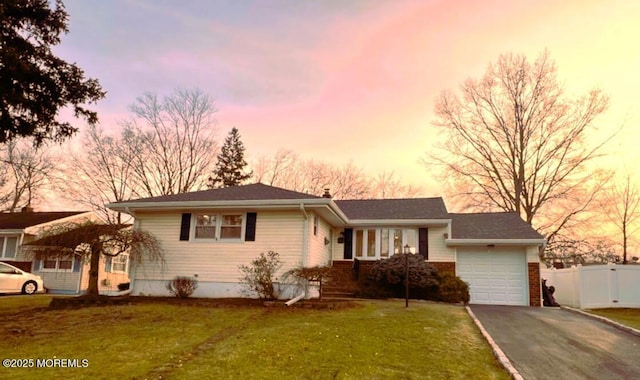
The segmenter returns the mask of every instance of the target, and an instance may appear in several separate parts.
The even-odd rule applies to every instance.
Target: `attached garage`
[[[525,306],[529,305],[528,283],[529,285],[526,254],[524,249],[520,247],[458,247],[457,252],[457,261],[456,268],[458,276],[470,285],[470,303],[475,304],[520,305]]]

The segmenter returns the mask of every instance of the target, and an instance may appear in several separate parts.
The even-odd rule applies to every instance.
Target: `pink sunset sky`
[[[294,150],[304,157],[337,164],[350,161],[374,175],[382,171],[394,171],[403,183],[422,188],[425,196],[440,196],[442,189],[420,160],[438,137],[432,124],[435,98],[444,90],[455,90],[468,77],[478,78],[501,53],[513,52],[527,55],[532,60],[546,48],[557,63],[560,79],[568,94],[580,95],[597,86],[610,96],[610,109],[598,122],[599,129],[594,141],[623,128],[605,148],[609,156],[601,162],[605,165],[623,165],[632,172],[640,157],[637,146],[640,141],[640,110],[637,93],[640,86],[640,1],[524,1],[317,1],[249,1],[65,0],[70,17],[70,31],[56,51],[64,58],[78,63],[90,77],[98,78],[108,95],[96,106],[104,128],[119,129],[118,121],[128,117],[128,105],[146,91],[168,96],[175,88],[198,88],[216,98],[219,141],[235,126],[240,130],[249,160],[274,153],[281,148]]]

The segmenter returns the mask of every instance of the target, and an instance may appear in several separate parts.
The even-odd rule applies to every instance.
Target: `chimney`
[[[21,212],[23,213],[34,212],[34,209],[29,205],[22,207]]]
[[[324,194],[321,196],[324,198],[332,198],[332,195],[330,194],[330,190],[329,188],[325,188],[324,190]]]

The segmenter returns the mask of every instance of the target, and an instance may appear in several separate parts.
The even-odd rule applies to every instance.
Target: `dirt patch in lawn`
[[[49,309],[76,308],[94,306],[125,305],[151,303],[156,303],[174,305],[205,307],[234,307],[238,308],[251,307],[260,307],[290,309],[323,309],[327,310],[340,309],[354,306],[355,302],[348,300],[324,300],[312,299],[300,301],[290,306],[286,306],[285,301],[267,301],[258,299],[242,298],[186,298],[135,296],[85,296],[52,298]]]

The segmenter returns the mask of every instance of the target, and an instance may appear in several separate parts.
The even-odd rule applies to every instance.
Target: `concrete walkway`
[[[471,310],[495,342],[508,358],[513,366],[524,379],[640,379],[640,337],[583,315],[558,308],[543,308],[507,306],[472,305]]]

